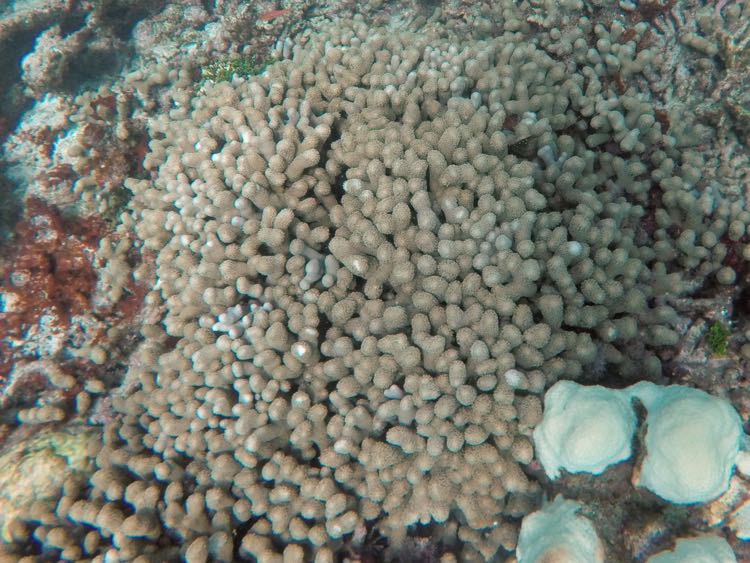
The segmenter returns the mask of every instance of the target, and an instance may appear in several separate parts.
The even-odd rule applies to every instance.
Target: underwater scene
[[[193,563],[750,563],[750,0],[0,0],[0,562]]]

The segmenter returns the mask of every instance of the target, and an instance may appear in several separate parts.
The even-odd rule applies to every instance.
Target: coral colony
[[[749,5],[608,2],[464,3],[395,7],[373,0],[353,16],[351,9],[281,3],[219,3],[210,14],[197,1],[179,9],[146,2],[124,14],[133,36],[118,34],[107,7],[96,7],[78,32],[44,26],[73,8],[11,7],[0,13],[0,38],[10,42],[28,24],[40,34],[19,66],[28,97],[36,99],[4,141],[7,181],[27,187],[26,211],[2,260],[0,552],[6,561],[187,562],[552,561],[738,561],[750,559],[750,458],[743,426],[750,411],[748,271],[750,225],[746,98],[709,96],[745,81]],[[78,57],[121,49],[123,41],[135,49],[114,82],[64,95]]]

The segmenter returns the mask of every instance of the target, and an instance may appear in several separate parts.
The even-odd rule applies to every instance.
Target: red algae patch
[[[15,226],[12,240],[0,255],[0,406],[19,422],[39,423],[66,420],[73,411],[83,417],[98,396],[117,383],[117,369],[137,335],[131,328],[141,310],[146,289],[132,278],[131,268],[142,263],[141,255],[133,251],[128,240],[109,231],[105,222],[99,218],[66,217],[56,208],[39,199],[27,199],[24,216]]]
[[[24,352],[18,346],[32,334],[49,325],[52,334],[60,336],[59,342],[54,336],[48,340],[49,352],[59,351],[66,343],[64,335],[69,329],[72,317],[88,313],[92,296],[97,282],[97,275],[93,262],[98,242],[105,228],[101,222],[91,219],[71,221],[64,219],[56,209],[39,200],[33,199],[27,202],[24,216],[16,226],[13,243],[7,247],[0,271],[0,282],[3,293],[3,314],[0,318],[0,331],[3,335],[0,345],[1,362],[0,373],[6,375],[13,360]]]

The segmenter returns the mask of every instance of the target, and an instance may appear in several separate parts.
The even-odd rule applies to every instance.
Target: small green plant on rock
[[[706,339],[707,344],[713,356],[723,356],[727,353],[728,342],[731,332],[725,324],[719,321],[715,321],[709,328]]]
[[[231,80],[232,76],[247,77],[259,74],[272,62],[271,57],[261,60],[254,54],[246,57],[225,59],[214,62],[201,69],[201,78],[206,81],[219,82]]]

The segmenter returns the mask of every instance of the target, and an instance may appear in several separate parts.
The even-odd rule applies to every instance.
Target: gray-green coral
[[[28,539],[28,530],[22,521],[38,519],[43,514],[54,509],[64,489],[72,496],[85,486],[94,469],[94,459],[101,436],[96,430],[77,425],[61,430],[44,429],[36,436],[6,447],[0,453],[0,534],[3,541],[25,543]]]
[[[127,377],[136,390],[114,405],[123,417],[107,428],[90,496],[60,518],[99,529],[101,544],[126,559],[145,554],[161,559],[232,561],[235,552],[258,561],[332,561],[343,543],[375,526],[397,547],[414,525],[425,524],[463,561],[490,559],[514,550],[518,519],[538,506],[541,489],[521,468],[534,460],[530,436],[541,415],[540,393],[557,378],[583,378],[604,364],[627,377],[658,376],[661,366],[654,350],[676,342],[676,313],[662,298],[688,287],[679,270],[717,271],[726,252],[719,241],[731,223],[744,227],[748,215],[713,200],[700,184],[702,156],[692,147],[690,123],[669,133],[662,130],[642,74],[656,54],[638,47],[645,25],[626,35],[622,25],[605,28],[582,16],[571,29],[535,35],[509,2],[495,38],[457,37],[434,22],[421,33],[340,21],[324,25],[309,42],[259,76],[204,84],[200,93],[175,87],[170,111],[152,119],[150,151],[144,163],[154,179],[131,181],[133,226],[145,249],[156,253],[157,285],[146,302],[164,309],[163,323],[144,327],[146,341]]]

